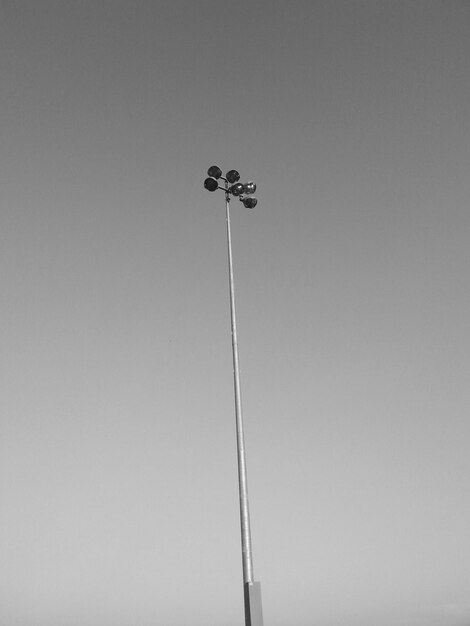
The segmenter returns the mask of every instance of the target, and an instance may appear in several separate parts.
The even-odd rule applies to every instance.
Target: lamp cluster
[[[240,178],[240,174],[235,170],[228,171],[225,176],[222,176],[222,170],[217,166],[211,166],[207,172],[209,177],[205,179],[204,184],[205,189],[212,192],[221,189],[227,194],[231,194],[239,199],[243,203],[246,208],[254,208],[257,204],[257,199],[251,196],[256,190],[256,184],[251,181],[244,184],[239,182]],[[218,184],[219,178],[225,181],[225,188]]]

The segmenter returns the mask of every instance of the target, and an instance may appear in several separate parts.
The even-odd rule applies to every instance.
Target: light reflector
[[[255,183],[252,181],[248,181],[244,186],[244,192],[247,194],[251,194],[255,192],[257,187]]]

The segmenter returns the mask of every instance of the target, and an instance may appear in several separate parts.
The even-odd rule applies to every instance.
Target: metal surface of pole
[[[238,470],[242,551],[243,573],[244,584],[252,585],[254,581],[253,576],[252,551],[247,479],[242,413],[237,334],[233,269],[229,204],[231,200],[227,191],[225,195],[226,205],[227,239],[230,293],[231,325],[234,381],[236,423]]]

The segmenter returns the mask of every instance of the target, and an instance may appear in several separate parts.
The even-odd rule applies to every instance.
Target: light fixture
[[[218,189],[219,186],[217,182],[214,178],[206,178],[204,182],[204,186],[207,190],[212,192]]]
[[[256,190],[257,186],[256,185],[253,181],[249,181],[248,183],[244,184],[244,193],[249,194],[253,194]]]
[[[242,201],[245,207],[251,209],[252,209],[256,206],[257,202],[257,199],[253,197],[245,197],[247,198],[243,198]]]
[[[226,180],[227,178],[228,182],[232,184],[238,182],[240,178],[240,174],[235,170],[229,170],[226,175]]]
[[[214,165],[209,168],[207,172],[208,176],[209,176],[215,179],[219,179],[222,175],[222,171],[219,167]]]
[[[221,169],[217,166],[212,166],[207,170],[210,177],[205,179],[204,186],[208,191],[212,192],[220,189],[226,193],[226,201],[230,202],[230,194],[238,198],[243,203],[246,208],[253,209],[257,204],[257,199],[252,197],[244,197],[244,195],[251,195],[256,191],[257,187],[256,183],[250,181],[244,184],[239,182],[240,174],[235,170],[231,170],[227,172],[226,177],[222,176]],[[218,184],[218,178],[226,182],[224,187]]]
[[[237,446],[240,516],[245,618],[245,626],[263,626],[261,591],[260,583],[254,580],[252,557],[251,537],[244,441],[241,401],[240,376],[235,308],[235,298],[233,272],[230,217],[230,203],[233,196],[238,198],[246,208],[253,209],[257,204],[257,199],[250,195],[256,191],[256,184],[251,181],[245,184],[240,183],[240,174],[235,170],[228,171],[224,177],[217,166],[211,166],[208,170],[209,178],[204,179],[204,187],[209,191],[222,190],[225,194],[226,220],[229,275],[232,346]],[[224,180],[224,186],[218,184],[219,179]]]
[[[245,189],[243,184],[241,183],[234,183],[229,189],[230,192],[235,196],[239,196],[244,193]]]

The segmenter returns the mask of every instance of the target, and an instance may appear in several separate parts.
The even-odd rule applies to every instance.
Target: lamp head
[[[253,197],[247,197],[242,200],[242,201],[245,207],[251,209],[253,209],[257,204],[257,199]]]
[[[219,179],[221,177],[222,173],[221,169],[217,166],[214,165],[209,168],[207,173],[208,175],[209,176],[215,179]]]
[[[229,170],[226,175],[226,180],[227,178],[228,182],[232,184],[238,182],[240,178],[240,174],[235,170]]]
[[[244,185],[240,183],[234,183],[230,188],[230,192],[235,196],[239,196],[244,193]]]
[[[244,192],[247,194],[253,194],[256,190],[257,186],[256,185],[253,181],[250,181],[244,185]]]
[[[204,182],[204,186],[207,190],[212,192],[218,189],[218,185],[217,181],[213,178],[206,178]]]

